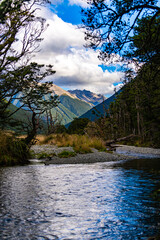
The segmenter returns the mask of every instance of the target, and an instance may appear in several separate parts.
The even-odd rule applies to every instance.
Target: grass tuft
[[[38,154],[37,153],[36,158],[40,159],[44,159],[50,157],[56,156],[57,155],[53,153],[51,154],[44,152],[42,152]]]
[[[59,156],[57,157],[63,158],[67,158],[76,156],[76,153],[74,152],[63,150],[65,151],[63,151],[57,155]]]

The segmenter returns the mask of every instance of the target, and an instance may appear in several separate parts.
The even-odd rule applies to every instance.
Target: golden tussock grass
[[[56,145],[59,147],[69,147],[69,146],[74,148],[75,152],[80,153],[87,153],[92,152],[91,149],[91,148],[95,148],[102,151],[106,150],[106,148],[104,142],[100,138],[94,137],[91,138],[86,135],[79,135],[75,134],[71,135],[65,133],[63,134],[54,134],[47,136],[38,136],[37,139],[39,140],[39,144],[51,144]]]

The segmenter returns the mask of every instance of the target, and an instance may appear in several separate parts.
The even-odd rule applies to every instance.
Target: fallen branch
[[[106,146],[111,147],[111,144],[122,141],[130,139],[135,137],[135,135],[134,134],[130,134],[130,135],[123,137],[112,140],[107,140],[105,143]]]

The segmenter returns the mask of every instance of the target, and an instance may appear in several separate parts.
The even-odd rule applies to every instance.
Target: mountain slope
[[[12,115],[13,119],[24,122],[28,122],[28,118],[31,119],[31,113],[23,109],[19,109],[16,113]],[[12,104],[10,104],[8,108],[8,109],[11,113],[16,111],[17,109],[18,108],[14,105]]]
[[[75,118],[76,118],[80,116],[85,112],[89,110],[91,108],[90,105],[78,99],[74,99],[68,96],[62,95],[58,98],[60,99],[60,103],[56,108],[52,108],[51,111],[53,119],[56,118],[58,119],[60,123],[65,125],[66,124],[70,122]]]
[[[92,121],[94,121],[99,118],[105,116],[106,112],[106,111],[109,107],[110,103],[114,101],[117,95],[118,94],[122,91],[120,90],[115,94],[114,94],[103,102],[98,105],[97,106],[92,108],[88,111],[79,117],[82,118],[87,118]]]
[[[24,132],[23,128],[20,128],[19,123],[21,126],[21,122],[26,125],[28,125],[30,120],[31,120],[32,115],[31,114],[31,113],[23,109],[20,109],[17,111],[17,107],[12,104],[10,104],[7,109],[8,110],[10,114],[14,112],[16,113],[12,115],[11,118],[10,124],[9,125],[7,121],[6,120],[5,127],[7,129],[9,129],[16,132],[18,131],[21,132],[22,135]],[[16,110],[17,112],[15,112]]]
[[[104,96],[100,94],[96,94],[87,90],[69,90],[68,92],[75,96],[76,97],[86,102],[92,104],[90,105],[95,106],[102,102],[107,98],[105,97]]]
[[[58,121],[62,124],[66,124],[71,121],[78,116],[75,115],[75,114],[70,111],[64,106],[61,103],[57,106],[59,107],[53,108],[52,107],[51,111],[53,119],[58,119]]]
[[[83,101],[78,99],[74,99],[68,96],[62,95],[60,97],[60,101],[63,106],[64,106],[73,113],[77,116],[79,117],[80,116],[91,108],[91,106],[87,103]]]

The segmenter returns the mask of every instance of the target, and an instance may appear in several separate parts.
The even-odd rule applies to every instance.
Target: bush
[[[16,137],[9,133],[3,132],[1,130],[0,135],[0,165],[2,166],[22,164],[26,164],[28,161],[29,156],[30,156],[28,147],[22,139],[17,139]]]
[[[67,158],[76,156],[76,153],[74,152],[63,150],[65,151],[63,151],[57,155],[59,156],[57,157],[63,158]]]
[[[83,145],[78,145],[74,147],[74,151],[77,153],[84,154],[88,153],[92,153],[92,151],[90,147],[85,144],[81,144]]]
[[[94,148],[100,151],[106,151],[105,143],[99,138],[95,137],[91,138],[91,140],[90,147]]]
[[[57,154],[51,153],[51,154],[44,152],[42,152],[37,155],[35,156],[39,159],[42,159],[52,157],[56,155]]]

